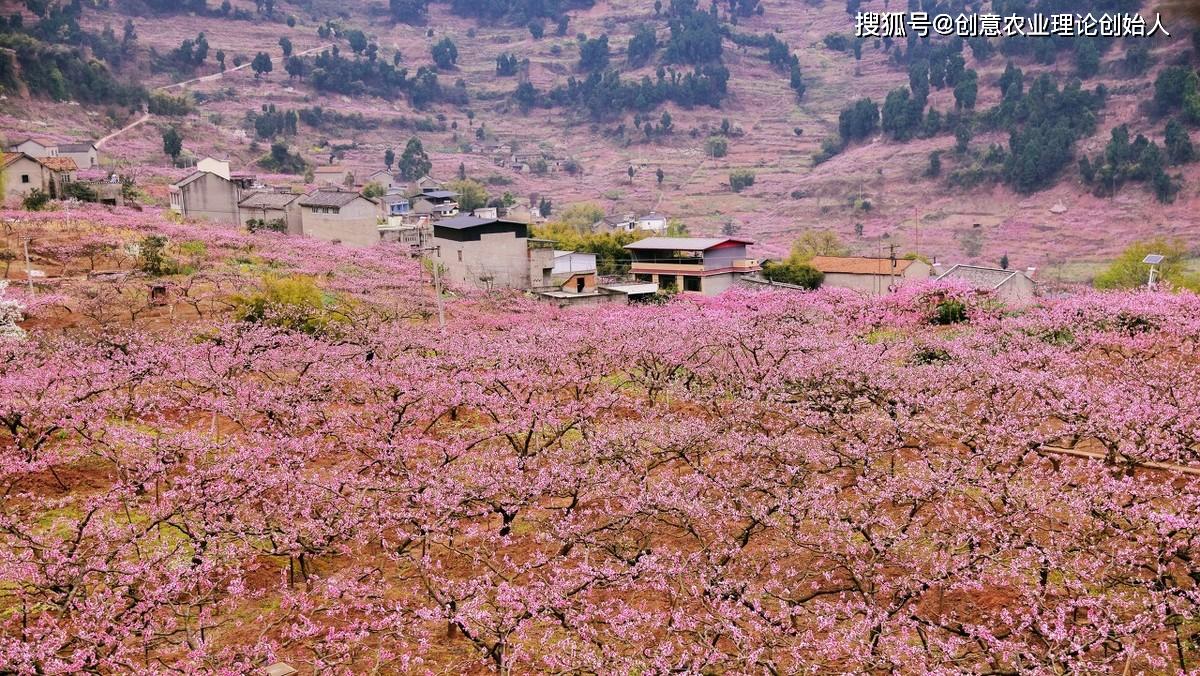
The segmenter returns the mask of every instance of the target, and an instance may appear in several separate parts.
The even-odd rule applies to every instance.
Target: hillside
[[[588,8],[572,9],[566,34],[557,36],[554,21],[545,21],[545,36],[536,40],[523,21],[479,20],[453,13],[446,3],[433,3],[417,26],[391,20],[383,3],[275,3],[273,14],[260,17],[251,1],[232,2],[231,9],[261,18],[244,21],[217,14],[133,15],[133,2],[113,2],[109,8],[85,7],[79,22],[92,33],[133,20],[139,56],[117,70],[119,76],[151,88],[200,77],[168,91],[200,100],[195,113],[177,118],[156,115],[105,143],[104,154],[145,174],[178,175],[161,151],[160,132],[166,123],[180,126],[189,153],[226,155],[249,167],[270,143],[251,144],[255,133],[244,117],[268,103],[287,111],[317,106],[341,113],[361,113],[375,129],[354,129],[335,123],[319,130],[304,124],[287,141],[315,164],[329,161],[321,139],[350,138],[358,142],[342,160],[366,173],[382,167],[383,152],[417,134],[431,152],[435,174],[451,178],[461,165],[472,178],[492,178],[493,192],[549,197],[556,206],[595,201],[611,214],[657,210],[683,220],[695,234],[734,230],[759,241],[759,255],[779,255],[805,229],[832,229],[858,252],[916,252],[943,260],[994,263],[1005,253],[1016,267],[1050,267],[1075,278],[1088,275],[1088,263],[1107,258],[1131,241],[1153,235],[1194,236],[1200,186],[1200,164],[1167,167],[1183,186],[1170,204],[1160,204],[1147,184],[1127,183],[1111,197],[1095,197],[1072,160],[1045,189],[1022,195],[998,180],[971,187],[950,185],[949,175],[978,161],[956,154],[953,130],[901,142],[876,132],[819,165],[813,163],[823,141],[837,135],[839,112],[861,96],[882,105],[890,90],[908,84],[907,67],[866,41],[860,56],[826,47],[826,35],[853,33],[853,20],[843,3],[762,1],[762,13],[739,16],[734,27],[723,4],[721,18],[734,34],[770,36],[787,43],[798,61],[806,91],[798,102],[786,72],[766,61],[764,49],[724,40],[722,63],[729,70],[728,93],[719,106],[660,104],[643,114],[655,123],[668,110],[673,132],[649,137],[631,129],[635,110],[600,120],[573,106],[520,108],[511,97],[519,81],[529,81],[543,99],[573,76],[582,79],[576,35],[608,36],[612,61],[627,82],[652,77],[664,58],[663,48],[638,69],[626,64],[626,46],[640,24],[654,25],[661,43],[669,36],[665,17],[656,17],[653,3],[630,0],[600,0]],[[430,47],[447,37],[457,45],[458,63],[437,73],[444,91],[461,79],[468,103],[434,101],[417,110],[406,95],[383,97],[317,91],[307,78],[289,79],[277,43],[285,35],[297,53],[336,44],[348,55],[347,32],[359,28],[388,64],[397,50],[410,77],[433,64]],[[1195,64],[1190,25],[1182,18],[1167,18],[1172,37],[1119,42],[1101,55],[1097,74],[1083,82],[1088,90],[1103,84],[1109,94],[1089,133],[1074,144],[1073,157],[1102,153],[1113,129],[1121,125],[1161,145],[1167,118],[1149,107],[1158,73],[1174,64]],[[9,135],[103,136],[139,118],[122,110],[10,96],[0,104],[0,117]],[[482,126],[485,139],[576,161],[582,173],[521,174],[494,165],[491,156],[463,152]],[[150,74],[151,49],[161,57],[203,31],[211,54],[194,72]],[[1009,58],[999,52],[982,61],[964,47],[965,66],[978,73],[978,112],[1001,103],[998,82]],[[1072,52],[1065,49],[1043,64],[1029,54],[1012,57],[1028,83],[1047,72],[1062,86],[1077,70]],[[247,67],[221,75],[212,55],[219,50],[248,62],[259,49],[278,59],[272,72],[260,79]],[[1008,132],[977,125],[970,149],[980,157],[990,144],[1007,145]],[[732,127],[725,158],[707,157],[704,141],[728,119]],[[1148,46],[1151,65],[1142,73],[1128,74],[1123,64],[1129,47]],[[496,60],[502,53],[529,60],[514,77],[497,77]],[[727,186],[732,169],[754,169],[755,185],[737,194]],[[956,109],[953,90],[934,88],[928,102],[945,114]],[[925,177],[931,151],[943,150],[941,176]],[[340,31],[323,38],[317,30],[333,17]],[[861,3],[861,11],[884,11],[884,0]]]

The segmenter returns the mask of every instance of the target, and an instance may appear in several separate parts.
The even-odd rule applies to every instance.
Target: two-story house
[[[263,190],[248,193],[239,203],[239,222],[243,225],[249,225],[252,220],[274,230],[275,224],[282,224],[284,231],[290,234],[297,235],[303,233],[301,208],[299,202],[302,196],[298,193]]]
[[[660,288],[715,296],[731,287],[739,276],[761,271],[761,267],[756,259],[748,258],[746,248],[752,241],[738,238],[652,237],[624,246],[632,255],[631,272],[638,281],[657,283]]]
[[[356,191],[331,188],[319,188],[301,197],[298,201],[301,212],[302,231],[305,236],[343,244],[353,247],[369,247],[381,241],[379,223],[379,205],[375,200],[365,197]]]
[[[204,165],[222,171],[220,164],[224,164],[226,175],[222,175],[213,171],[199,169],[169,187],[170,208],[187,218],[195,218],[230,224],[241,224],[239,204],[245,195],[252,190],[256,181],[253,176],[228,174],[227,164],[218,162],[216,166]]]
[[[549,288],[553,286],[554,252],[552,242],[530,239],[527,224],[499,219],[458,215],[434,222],[432,244],[434,248],[434,260],[445,268],[447,278],[461,285],[482,288],[515,288],[520,289]]]

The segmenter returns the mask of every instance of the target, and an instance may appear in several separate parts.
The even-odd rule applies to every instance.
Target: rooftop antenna
[[[1165,257],[1159,254],[1149,254],[1144,258],[1142,262],[1150,266],[1147,288],[1150,290],[1154,290],[1159,271],[1158,266],[1163,262]]]

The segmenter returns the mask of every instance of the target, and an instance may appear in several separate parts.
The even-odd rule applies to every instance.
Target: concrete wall
[[[81,152],[64,152],[60,151],[58,156],[72,159],[80,169],[87,169],[92,168],[98,165],[98,153],[94,148],[87,151]]]
[[[339,241],[346,246],[355,247],[369,247],[381,241],[378,226],[378,206],[361,197],[342,207],[337,214],[315,213],[311,207],[301,206],[302,231],[304,235],[328,241]]]
[[[205,173],[203,176],[179,188],[179,196],[183,215],[187,217],[240,225],[238,203],[241,191],[231,182],[211,173]]]
[[[873,295],[888,294],[890,285],[894,284],[899,287],[929,279],[930,266],[921,261],[913,261],[902,273],[898,273],[895,277],[888,275],[856,274],[838,273],[826,273],[824,277],[823,286],[849,289]]]
[[[725,273],[702,278],[701,282],[702,286],[702,293],[707,296],[718,295],[733,286],[738,275],[734,273]]]
[[[15,147],[15,152],[22,152],[33,157],[41,159],[41,158],[54,157],[58,156],[58,152],[56,147],[47,147],[31,139],[25,141]]]
[[[303,233],[301,208],[297,204],[298,199],[285,209],[263,208],[239,208],[239,223],[245,225],[248,220],[257,219],[269,222],[278,219],[283,220],[287,226],[286,233],[294,235],[299,235]]]
[[[707,269],[720,269],[733,267],[733,261],[747,258],[745,245],[723,247],[711,250],[704,253],[704,267]]]
[[[485,233],[476,241],[455,241],[434,237],[431,244],[438,249],[433,258],[445,267],[447,279],[465,287],[476,288],[530,288],[530,265],[527,239],[516,237],[513,232],[501,233]],[[491,278],[489,282],[483,278]]]
[[[22,157],[4,169],[5,175],[5,199],[12,198],[22,198],[30,193],[34,188],[49,192],[49,176],[44,166],[37,162],[28,158]],[[22,180],[27,177],[27,182]]]
[[[1023,274],[1016,274],[1004,282],[996,291],[997,297],[1006,303],[1013,304],[1018,304],[1031,301],[1036,297],[1036,283]]]

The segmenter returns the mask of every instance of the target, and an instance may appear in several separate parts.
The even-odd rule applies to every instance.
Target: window
[[[684,290],[691,292],[701,292],[701,278],[697,276],[683,276],[684,284]]]
[[[21,183],[26,184],[30,183],[30,176],[27,174],[22,174],[21,177]]]
[[[458,250],[457,253],[457,258],[458,262],[462,262],[463,260],[463,254],[462,250]]]
[[[653,277],[649,274],[636,274],[635,277],[636,281],[640,282],[649,283],[653,282]]]

